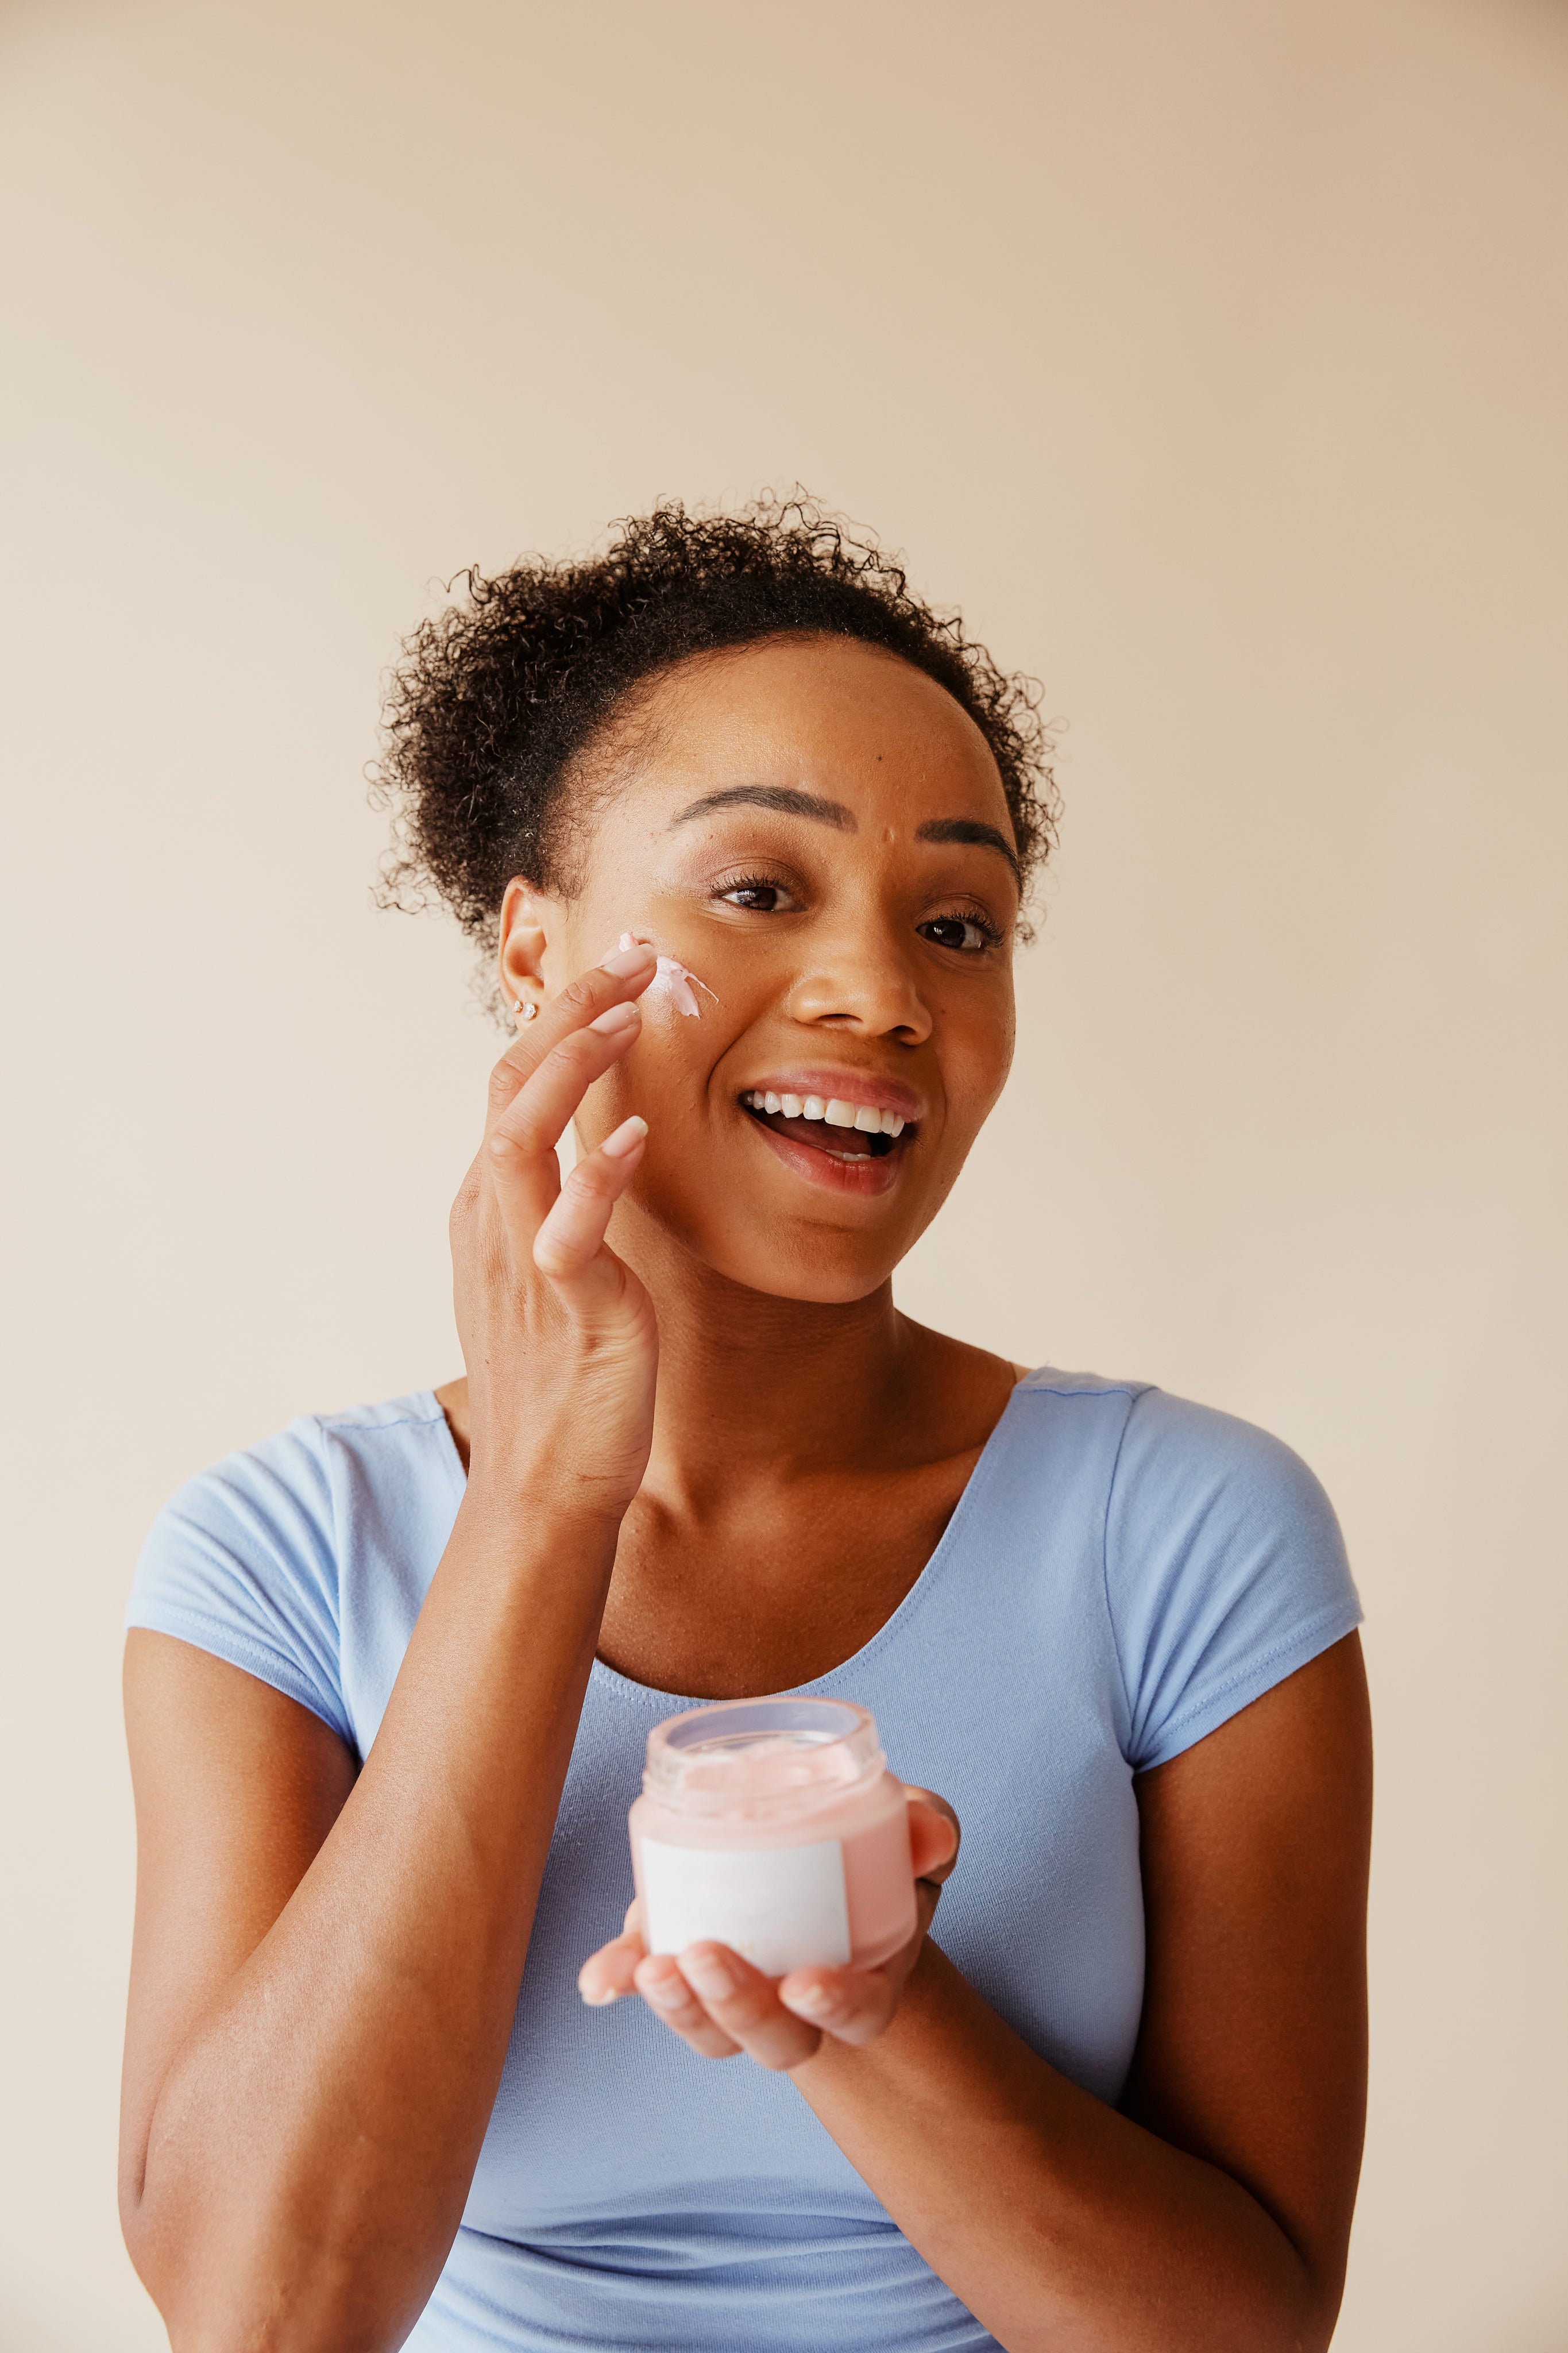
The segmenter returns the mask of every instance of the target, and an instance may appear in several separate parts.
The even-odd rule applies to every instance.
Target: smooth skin
[[[1005,1404],[1018,1369],[908,1322],[891,1305],[891,1271],[941,1205],[1007,1073],[1016,890],[1002,786],[983,737],[939,687],[886,654],[839,641],[790,638],[688,665],[645,693],[582,775],[581,858],[569,895],[514,881],[502,917],[500,973],[508,997],[539,1008],[493,1075],[485,1138],[452,1212],[455,1298],[468,1377],[438,1392],[469,1475],[380,1731],[362,1767],[316,1716],[236,1669],[163,1635],[131,1635],[125,1691],[142,1845],[123,2103],[121,2211],[131,2252],[182,2353],[390,2353],[412,2328],[455,2236],[502,2066],[541,1877],[593,1657],[656,1687],[721,1698],[792,1687],[854,1655],[917,1579]],[[938,1794],[910,1791],[921,1926],[908,1949],[879,1971],[806,1970],[770,1982],[720,1946],[648,1958],[636,1926],[584,1962],[584,1999],[643,1998],[695,2052],[783,2068],[899,2225],[1010,2353],[1321,2353],[1337,2314],[1362,2137],[1370,1738],[1360,1651],[1352,1636],[1140,1783],[1148,1981],[1137,2059],[1119,2113],[1050,2069],[986,2006],[927,1934],[959,1840]],[[802,1070],[919,1102],[920,1118],[876,1172],[829,1166],[762,1131],[740,1095]],[[647,1000],[652,955],[605,953],[627,931],[686,963],[712,990],[696,1021]],[[574,1122],[581,1157],[563,1186],[553,1145]]]

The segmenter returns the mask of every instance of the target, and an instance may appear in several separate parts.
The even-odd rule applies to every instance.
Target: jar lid
[[[643,1787],[648,1797],[676,1811],[710,1818],[734,1816],[770,1820],[808,1813],[876,1778],[886,1766],[873,1716],[868,1709],[846,1701],[785,1697],[765,1697],[712,1704],[668,1718],[649,1732]]]

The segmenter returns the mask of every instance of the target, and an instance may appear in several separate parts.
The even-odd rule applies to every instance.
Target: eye
[[[773,879],[759,875],[747,875],[728,882],[716,895],[721,901],[746,911],[770,913],[794,911],[795,902],[786,886]]]
[[[944,948],[965,954],[978,954],[995,944],[1001,936],[995,926],[974,915],[962,916],[957,914],[930,920],[916,926],[920,935]]]

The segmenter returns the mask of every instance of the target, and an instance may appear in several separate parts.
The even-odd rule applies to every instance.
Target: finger
[[[921,1879],[915,1884],[917,1924],[917,1932],[912,1943],[916,1951],[932,1925],[942,1892],[942,1886],[930,1879]]]
[[[637,1988],[659,2017],[700,2055],[716,2059],[738,2055],[741,2046],[715,2022],[685,1979],[672,1957],[661,1955],[646,1957],[635,1972]]]
[[[591,2006],[603,2006],[635,1989],[635,1973],[638,1963],[645,1957],[645,1948],[639,1929],[632,1926],[592,1955],[578,1975],[578,1988],[583,2000]]]
[[[511,1092],[509,1102],[489,1121],[488,1137],[509,1134],[531,1151],[554,1147],[579,1104],[584,1093],[626,1050],[640,1033],[641,1008],[634,1001],[622,999],[560,1039]]]
[[[957,1862],[962,1831],[956,1815],[947,1801],[931,1791],[905,1784],[909,1812],[911,1854],[915,1877],[940,1885],[950,1876]]]
[[[539,1018],[520,1033],[492,1071],[487,1134],[522,1087],[563,1039],[584,1029],[616,1005],[636,999],[649,984],[658,966],[654,949],[636,941],[630,948],[618,952],[581,974],[543,1008]]]
[[[630,1183],[642,1158],[647,1134],[647,1123],[635,1114],[621,1124],[603,1144],[571,1170],[535,1234],[532,1250],[535,1265],[571,1295],[574,1282],[590,1267],[599,1253],[615,1204]]]
[[[710,2021],[764,2067],[784,2071],[812,2056],[821,2039],[816,2028],[781,2005],[777,1981],[763,1975],[726,1946],[707,1940],[689,1947],[679,1957],[679,1969]]]
[[[636,1004],[619,1003],[600,1018],[613,1026],[602,1030],[596,1022],[562,1040],[489,1126],[482,1152],[504,1217],[518,1240],[528,1245],[562,1188],[556,1147],[580,1107],[589,1088],[618,1060],[640,1032],[640,1013]]]
[[[866,1971],[842,1968],[801,1969],[788,1973],[778,1984],[778,2000],[786,2010],[836,2040],[858,2046],[868,2043],[884,2031],[896,2007],[900,1984],[886,1967]]]

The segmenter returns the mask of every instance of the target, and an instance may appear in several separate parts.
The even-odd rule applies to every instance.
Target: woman
[[[416,637],[394,694],[386,768],[411,876],[432,882],[490,951],[516,1039],[493,1073],[485,1137],[452,1214],[456,1305],[468,1377],[438,1390],[295,1425],[184,1488],[149,1539],[129,1617],[128,1713],[142,1846],[123,2111],[124,2227],[177,2352],[605,2348],[1258,2353],[1327,2346],[1340,2297],[1362,2131],[1369,1737],[1352,1591],[1331,1513],[1304,1466],[1263,1433],[1142,1385],[1019,1368],[899,1315],[891,1271],[942,1204],[1008,1072],[1020,894],[1050,832],[1049,782],[1028,695],[909,594],[900,572],[806,509],[767,505],[728,519],[661,510],[591,563],[516,568]],[[870,1705],[909,1796],[921,1929],[889,1966],[764,1977],[721,1946],[646,1956],[628,1895],[626,1818],[651,1725],[696,1700],[805,1688]],[[574,1124],[581,1157],[563,1185],[553,1146]]]

